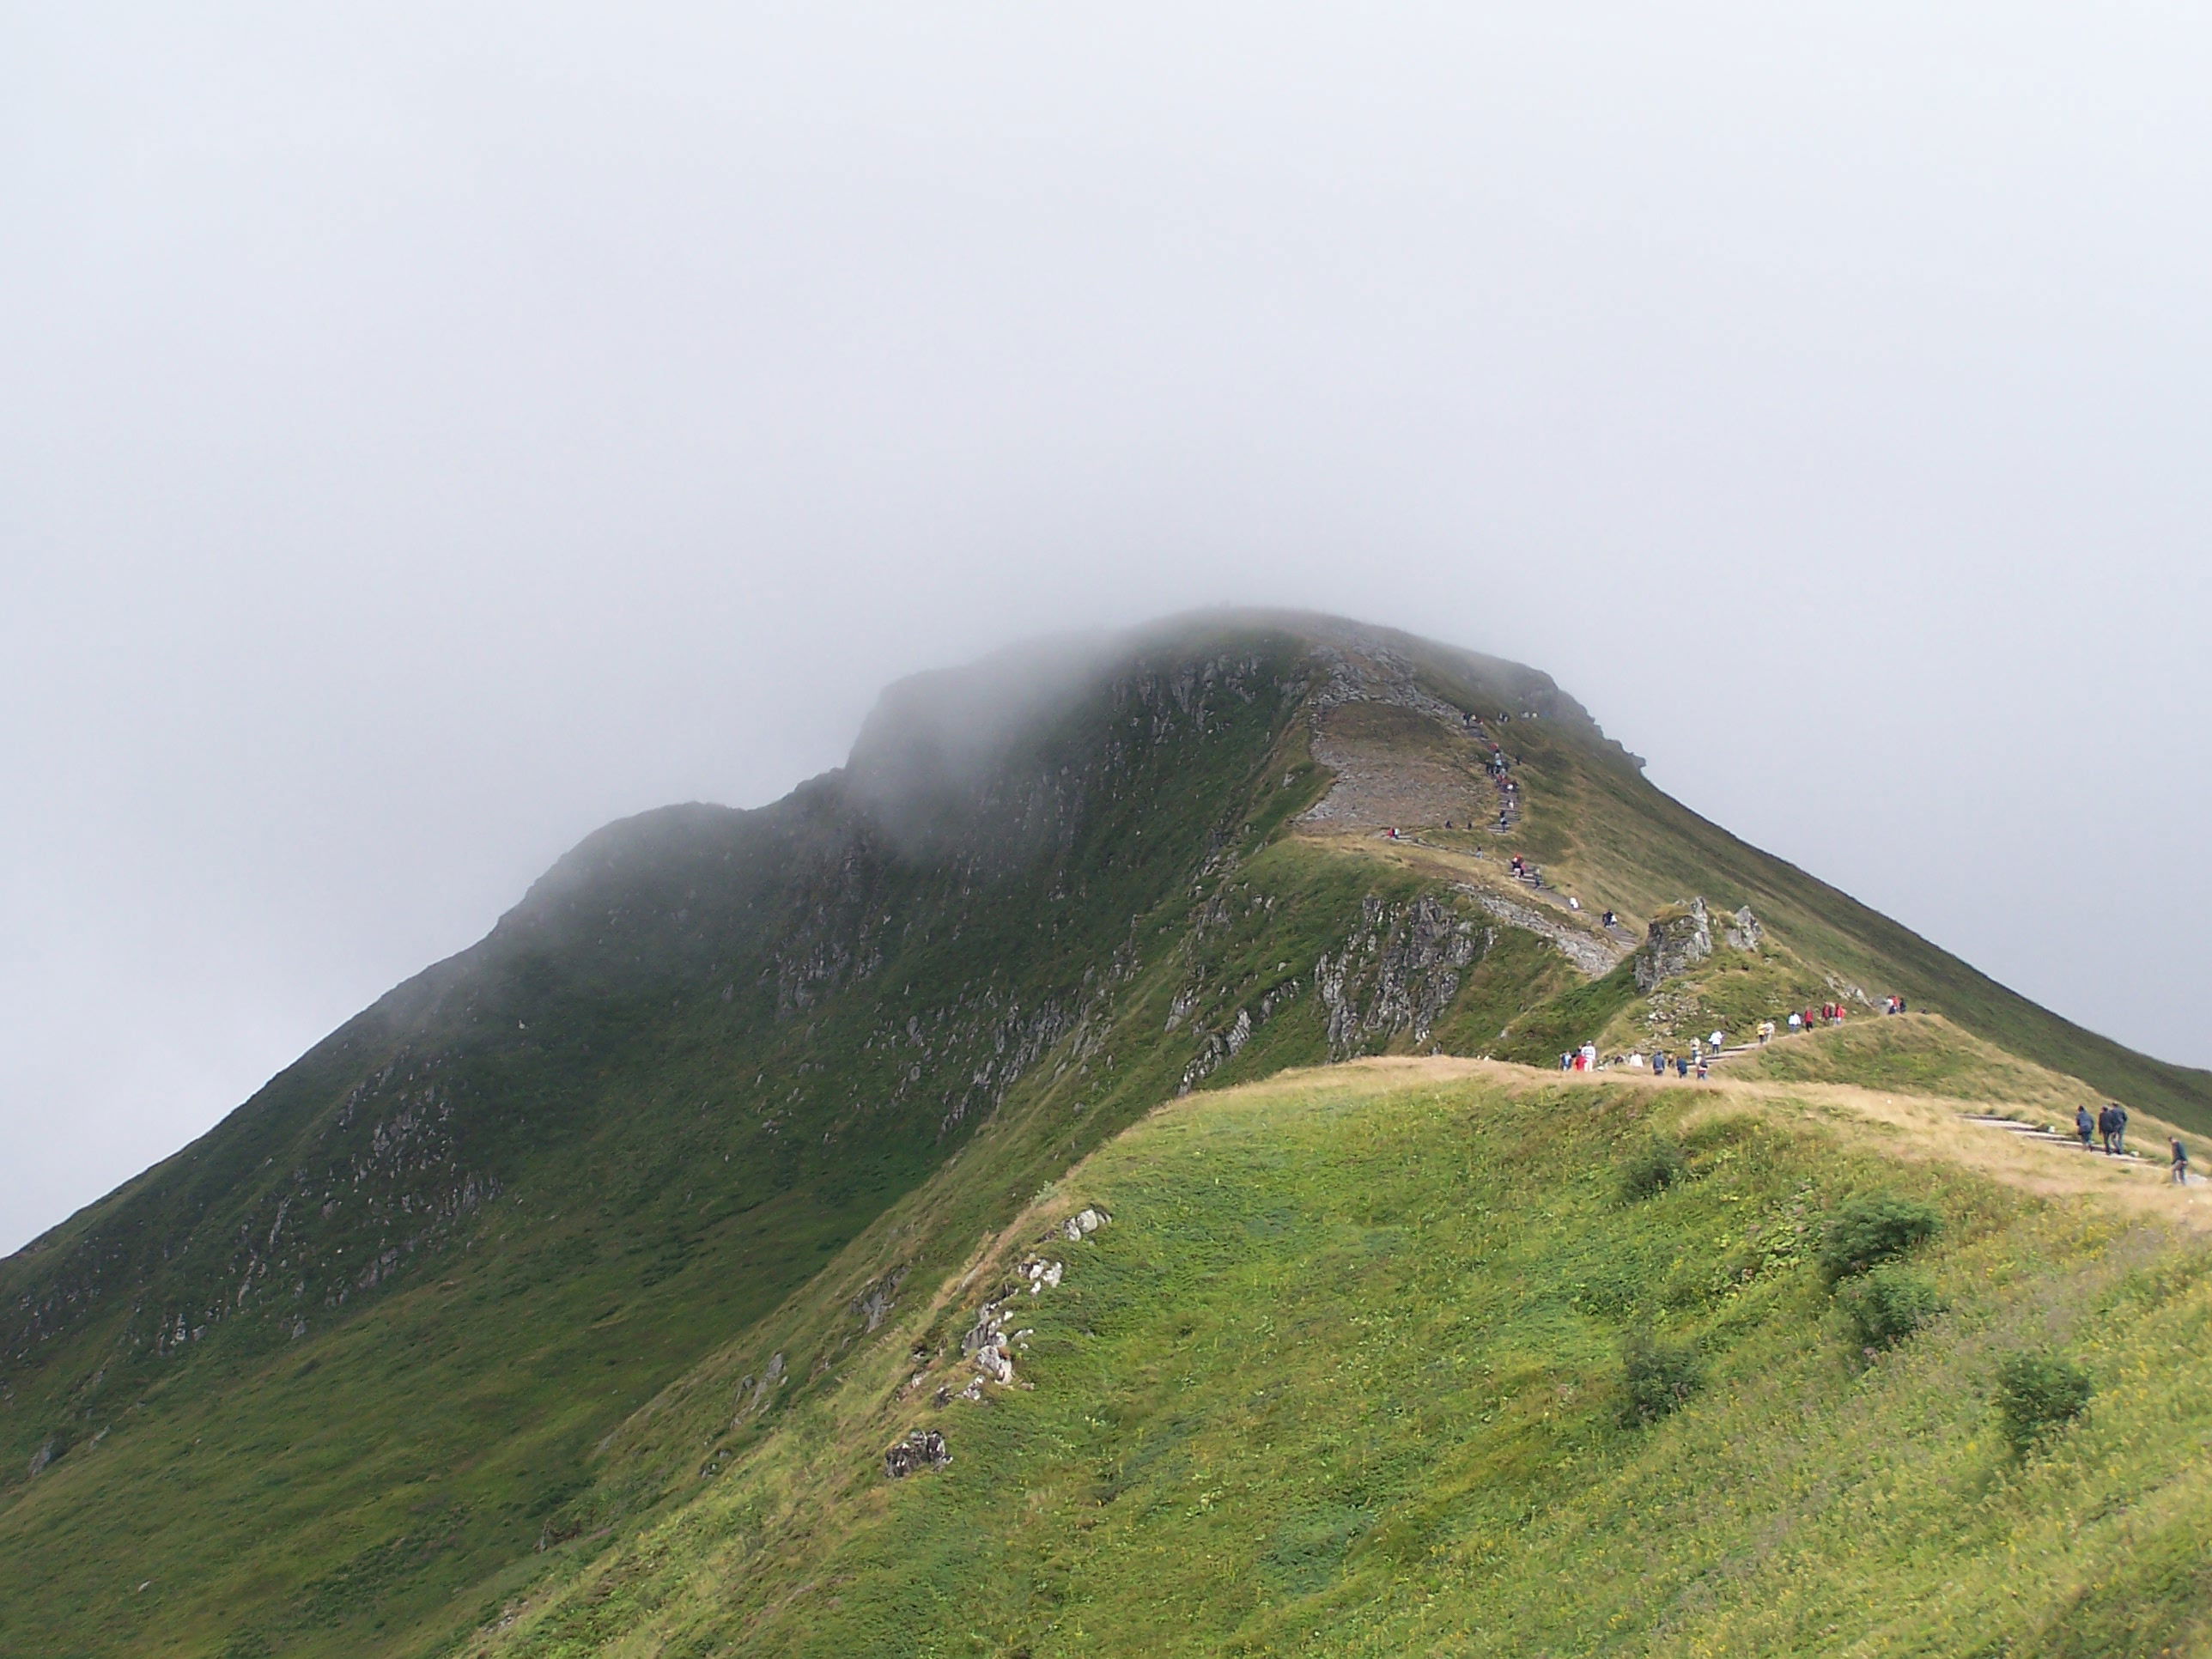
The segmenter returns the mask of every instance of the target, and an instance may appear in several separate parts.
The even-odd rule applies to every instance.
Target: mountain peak
[[[1046,640],[890,688],[842,767],[762,810],[672,806],[599,830],[562,859],[482,943],[410,981],[322,1042],[205,1137],[0,1265],[0,1468],[1,1643],[151,1650],[182,1626],[274,1650],[414,1653],[455,1641],[482,1586],[520,1582],[540,1550],[661,1504],[832,1387],[892,1308],[936,1294],[1037,1194],[1166,1102],[1319,1064],[1415,1053],[1541,1064],[1586,1042],[1604,1055],[1749,1030],[1772,1011],[1908,994],[1976,1042],[2187,1124],[2212,1122],[2212,1082],[2073,1028],[1801,871],[1750,848],[1665,796],[1551,678],[1527,666],[1340,618],[1243,610],[1188,614],[1138,630]],[[1757,916],[1655,975],[1635,971],[1679,906]],[[314,1455],[258,1451],[317,1423]],[[175,1587],[158,1604],[121,1593],[149,1577]],[[264,1477],[295,1483],[286,1504],[259,1502]],[[211,1485],[164,1485],[183,1459]]]

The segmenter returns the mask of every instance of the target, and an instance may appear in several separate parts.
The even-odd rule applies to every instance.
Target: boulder
[[[915,1430],[889,1448],[884,1455],[884,1470],[888,1478],[899,1479],[920,1471],[941,1469],[948,1466],[952,1459],[942,1434],[936,1431]]]
[[[1646,944],[1636,957],[1634,972],[1638,989],[1648,993],[1665,980],[1680,975],[1712,953],[1712,937],[1705,902],[1698,896],[1685,909],[1660,915],[1650,925]]]

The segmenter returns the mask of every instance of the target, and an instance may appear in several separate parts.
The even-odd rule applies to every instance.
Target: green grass
[[[1394,1086],[1389,1073],[1312,1075],[1193,1101],[1142,1124],[1091,1159],[1048,1210],[1103,1201],[1116,1218],[1093,1243],[1047,1247],[1070,1263],[1066,1284],[1023,1305],[1022,1389],[937,1411],[905,1379],[921,1316],[655,1526],[601,1557],[581,1559],[488,1650],[497,1654],[1018,1654],[2033,1653],[2195,1651],[2204,1630],[2203,1575],[2176,1545],[2211,1523],[2211,1291],[2203,1247],[2080,1203],[2051,1203],[1941,1165],[1909,1166],[1782,1102],[1699,1121],[1692,1091],[1482,1081]],[[1947,1311],[1869,1361],[1808,1260],[1808,1224],[1838,1199],[1879,1188],[1939,1208],[1946,1231],[1914,1255]],[[2017,1461],[1990,1400],[2005,1356],[2058,1344],[2097,1378],[2095,1411]],[[1623,1339],[1647,1332],[1700,1355],[1705,1382],[1649,1426],[1624,1408]],[[1640,1205],[1618,1202],[1616,1170],[1658,1127],[1682,1134],[1692,1176]],[[886,1482],[879,1450],[913,1423],[942,1427],[956,1460],[943,1474]],[[954,1302],[963,1314],[997,1279],[987,1274]]]
[[[1937,1016],[1912,1014],[1862,1018],[1792,1039],[1775,1041],[1756,1054],[1732,1060],[1730,1076],[1783,1081],[1852,1083],[1861,1086],[2034,1109],[2069,1118],[2077,1104],[2097,1108],[2103,1097],[2084,1083],[2004,1053]]]

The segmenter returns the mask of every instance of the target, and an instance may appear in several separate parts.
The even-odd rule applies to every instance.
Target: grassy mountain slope
[[[2193,1542],[2212,1522],[2212,1358],[2203,1205],[2160,1187],[2158,1170],[2119,1171],[2145,1209],[2062,1190],[2087,1157],[1960,1127],[1981,1169],[1931,1133],[1912,1162],[1892,1155],[1890,1122],[1779,1085],[1585,1084],[1510,1068],[1403,1061],[1294,1074],[1170,1106],[1100,1151],[1018,1219],[969,1271],[875,1337],[875,1351],[630,1542],[574,1566],[465,1650],[491,1654],[1533,1653],[2086,1653],[2200,1651],[2212,1622],[2212,1589]],[[1932,1204],[1944,1231],[1915,1255],[1947,1310],[1895,1349],[1863,1352],[1811,1261],[1820,1218],[1848,1196],[1879,1191]],[[2056,1346],[2080,1358],[2099,1386],[2089,1419],[2021,1459],[2002,1440],[1989,1398],[2003,1354]],[[1013,1298],[1018,1385],[939,1406],[932,1390],[969,1372],[941,1333],[959,1331],[1031,1255],[1065,1261],[1061,1284]],[[1697,1347],[1708,1376],[1685,1407],[1656,1425],[1625,1420],[1621,1344],[1639,1331]],[[1688,1174],[1655,1197],[1625,1199],[1622,1170],[1655,1132],[1680,1137]],[[946,1436],[949,1468],[886,1480],[879,1452],[916,1425]],[[1091,1205],[1114,1219],[1078,1244],[1048,1224]]]
[[[0,1651],[397,1654],[470,1650],[478,1631],[646,1526],[711,1524],[694,1499],[789,1455],[789,1425],[854,1397],[848,1374],[886,1364],[887,1345],[1036,1194],[1164,1100],[1326,1061],[1407,1048],[1543,1058],[1606,1027],[1832,982],[1842,975],[1905,989],[2018,1055],[2143,1084],[2137,1102],[2193,1122],[2204,1079],[2094,1040],[1666,801],[1550,681],[1531,671],[1320,618],[1194,618],[1103,653],[1066,648],[915,682],[889,696],[845,769],[758,812],[678,807],[609,828],[563,860],[483,944],[400,988],[292,1066],[213,1133],[0,1267]],[[1625,969],[1592,975],[1588,921],[1559,905],[1569,886],[1639,924],[1688,894],[1756,907],[1770,929],[1764,955],[1725,952],[1647,996]],[[1495,805],[1486,732],[1513,745],[1526,813],[1501,833],[1466,827]],[[1411,810],[1418,842],[1378,841],[1354,799]],[[1532,896],[1499,879],[1513,848],[1540,856],[1555,884]],[[913,1334],[939,1364],[957,1332]]]

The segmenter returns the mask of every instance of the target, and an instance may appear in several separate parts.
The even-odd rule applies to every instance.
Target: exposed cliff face
[[[1460,988],[1462,975],[1495,938],[1494,931],[1479,927],[1431,893],[1395,905],[1372,896],[1364,901],[1359,925],[1339,951],[1322,957],[1315,972],[1316,994],[1327,1012],[1327,1040],[1332,1060],[1370,1051],[1376,1042],[1406,1033],[1416,1045],[1425,1043]]]

